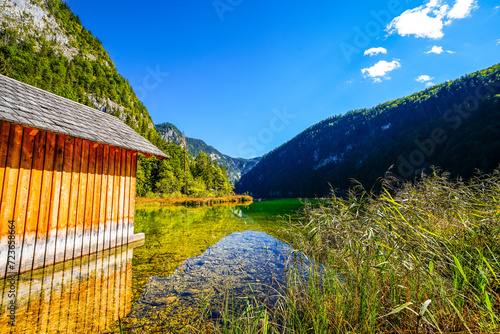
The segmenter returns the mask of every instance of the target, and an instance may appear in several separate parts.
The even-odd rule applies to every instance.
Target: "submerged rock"
[[[152,322],[163,321],[162,328],[170,328],[169,323],[178,323],[174,319],[186,316],[186,312],[195,318],[202,316],[203,311],[210,318],[220,318],[220,310],[226,301],[230,309],[238,307],[238,303],[246,297],[266,303],[271,306],[277,301],[278,293],[286,287],[286,273],[291,268],[297,268],[305,273],[307,262],[306,257],[295,252],[292,248],[264,232],[247,231],[236,233],[224,238],[197,257],[187,259],[168,277],[150,277],[142,295],[139,301],[134,305],[131,315],[134,323],[139,327],[146,325],[150,326]],[[175,297],[175,303],[163,303],[168,300]]]

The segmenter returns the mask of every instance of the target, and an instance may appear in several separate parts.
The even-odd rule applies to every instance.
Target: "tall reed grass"
[[[279,304],[271,309],[262,304],[250,302],[238,317],[228,310],[223,311],[224,322],[214,325],[217,332],[230,333],[500,333],[500,168],[490,174],[477,176],[468,181],[450,180],[449,175],[436,171],[429,175],[423,175],[417,182],[398,184],[389,178],[381,180],[382,191],[376,195],[357,186],[344,198],[333,196],[324,202],[306,205],[299,220],[290,222],[288,232],[296,247],[323,269],[313,268],[307,279],[291,271],[285,292],[280,292]]]

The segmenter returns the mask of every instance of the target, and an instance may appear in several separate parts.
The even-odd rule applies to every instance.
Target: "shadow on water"
[[[135,216],[135,232],[147,235],[143,246],[129,245],[27,273],[15,278],[15,299],[8,297],[11,286],[9,279],[0,281],[1,306],[0,311],[0,333],[120,333],[120,326],[123,332],[154,333],[161,328],[161,332],[180,332],[196,324],[198,330],[203,330],[207,324],[203,320],[202,314],[216,318],[224,300],[236,300],[251,293],[256,297],[272,303],[272,291],[283,284],[290,249],[280,231],[284,226],[279,223],[278,216],[292,213],[302,205],[299,201],[256,202],[248,206],[223,205],[203,208],[165,207],[153,209],[137,210]],[[9,324],[9,304],[13,299],[16,303],[15,326]]]

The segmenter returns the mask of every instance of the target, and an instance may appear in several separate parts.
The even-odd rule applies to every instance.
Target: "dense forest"
[[[413,179],[433,165],[450,172],[454,176],[469,177],[478,169],[484,172],[491,172],[500,162],[500,79],[500,64],[453,81],[437,85],[407,97],[381,104],[372,108],[352,111],[345,114],[329,118],[307,129],[286,143],[267,154],[251,171],[244,175],[236,187],[237,192],[249,191],[255,197],[310,197],[327,195],[332,189],[343,190],[353,185],[353,178],[369,189],[389,170],[392,175],[401,179]]]
[[[203,140],[187,137],[185,137],[187,150],[193,156],[197,156],[202,152],[209,156],[221,166],[225,168],[227,171],[230,182],[233,184],[237,181],[257,163],[260,158],[253,158],[249,159],[239,158],[234,158],[223,154],[213,147],[207,144]],[[181,132],[176,126],[170,123],[155,124],[156,131],[164,140],[178,144],[181,143],[183,134]]]
[[[138,196],[152,196],[156,194],[175,196],[185,195],[202,197],[233,194],[232,187],[228,179],[226,171],[205,154],[187,155],[184,161],[184,149],[174,143],[165,142],[157,132],[146,108],[135,94],[128,81],[119,74],[101,42],[82,26],[78,16],[74,15],[66,4],[58,0],[31,1],[45,12],[44,22],[53,22],[52,26],[45,26],[46,31],[40,31],[30,18],[28,12],[16,20],[3,13],[0,17],[0,73],[7,76],[75,101],[117,116],[139,133],[166,153],[171,158],[161,161],[153,157],[148,159],[141,156],[138,166],[137,191]],[[2,5],[9,6],[9,0]]]

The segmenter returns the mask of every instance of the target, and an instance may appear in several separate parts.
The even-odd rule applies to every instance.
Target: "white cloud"
[[[500,8],[500,6],[495,6],[497,7],[494,7],[493,11],[489,16],[488,18],[490,18],[498,13],[498,12]]]
[[[370,55],[370,57],[373,56],[377,55],[381,53],[383,54],[387,54],[387,49],[383,48],[384,47],[379,47],[375,48],[376,47],[365,50],[364,55]]]
[[[456,0],[452,8],[440,0],[429,0],[426,4],[404,12],[389,23],[386,29],[390,34],[396,33],[402,36],[413,35],[416,37],[439,39],[444,36],[443,29],[444,25],[448,25],[455,19],[461,19],[469,16],[472,10],[478,8],[477,4],[477,0]]]
[[[402,66],[398,60],[394,59],[391,63],[383,60],[378,62],[371,67],[367,68],[363,68],[361,71],[364,77],[372,78],[374,82],[379,83],[383,80],[391,79],[386,75],[390,72]]]
[[[395,32],[402,36],[413,35],[417,37],[424,37],[438,39],[444,36],[442,30],[444,25],[443,20],[448,9],[448,5],[441,5],[440,0],[430,0],[427,4],[404,12],[390,23],[387,28],[390,34]]]
[[[443,50],[443,47],[441,46],[433,46],[430,50],[425,53],[429,54],[433,53],[438,54],[440,54],[444,52],[452,54],[454,53],[454,51],[448,50]]]
[[[418,82],[422,83],[431,81],[431,80],[435,78],[428,76],[430,75],[421,75],[414,79]]]
[[[455,4],[451,9],[447,15],[449,19],[461,19],[470,16],[471,11],[479,7],[477,5],[477,0],[457,0]]]
[[[497,46],[500,45],[500,39],[498,39],[496,44]]]
[[[434,86],[436,84],[432,82],[427,82],[425,86],[428,87]]]
[[[433,53],[440,54],[444,51],[443,48],[444,47],[438,46],[433,46],[430,51],[425,52],[428,54]]]

